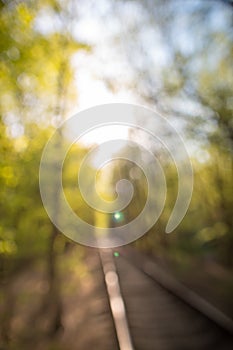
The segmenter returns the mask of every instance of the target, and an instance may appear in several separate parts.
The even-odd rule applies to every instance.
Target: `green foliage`
[[[191,204],[189,209],[183,220],[173,233],[169,235],[165,234],[165,228],[170,216],[176,200],[178,187],[177,171],[174,165],[168,163],[163,165],[167,183],[167,195],[165,207],[156,225],[140,240],[136,244],[137,246],[154,253],[158,256],[160,255],[173,258],[180,262],[190,261],[194,258],[204,258],[206,254],[210,255],[219,262],[231,266],[233,263],[232,259],[233,233],[232,211],[233,205],[233,190],[232,186],[233,170],[233,165],[232,158],[228,151],[218,147],[215,144],[205,150],[207,159],[192,159],[194,171],[194,187]],[[124,209],[124,214],[128,222],[132,220],[140,213],[144,206],[147,194],[147,184],[141,176],[137,180],[130,175],[135,167],[133,163],[120,160],[115,166],[114,174],[112,180],[112,187],[119,180],[123,178],[128,178],[132,183],[134,187],[134,197],[128,207]],[[129,148],[122,152],[130,152]]]
[[[59,5],[60,1],[44,1],[40,0],[35,4],[28,2],[11,2],[3,7],[0,13],[0,26],[2,35],[0,39],[0,53],[1,57],[0,70],[0,74],[1,80],[4,90],[0,104],[0,110],[6,123],[11,123],[10,119],[14,118],[14,122],[22,123],[36,120],[40,123],[51,123],[52,119],[66,113],[70,107],[71,101],[76,98],[75,91],[73,84],[74,78],[74,74],[71,62],[72,55],[81,49],[85,50],[89,49],[87,45],[75,41],[68,29],[68,25],[72,19],[68,13]],[[58,20],[64,29],[63,32],[54,26],[53,30],[44,33],[41,29],[36,26],[36,22],[42,15],[44,9],[50,13],[52,21]],[[66,107],[64,110],[64,97],[66,101]]]
[[[48,241],[52,228],[40,198],[38,177],[40,160],[43,148],[52,132],[51,124],[57,124],[65,116],[76,97],[74,86],[74,74],[71,62],[72,55],[81,49],[89,49],[87,45],[77,42],[69,29],[72,13],[68,10],[69,6],[58,1],[47,1],[41,0],[34,3],[30,1],[16,2],[1,2],[0,21],[1,36],[0,41],[0,75],[2,86],[0,105],[0,147],[1,151],[0,172],[0,255],[16,255],[21,258],[45,253],[48,248]],[[61,27],[54,25],[51,30],[47,30],[37,24],[39,20],[46,27],[43,17],[44,11],[50,14],[53,24],[57,22]]]
[[[83,198],[81,193],[78,187],[78,175],[81,163],[88,151],[88,148],[82,147],[78,144],[74,144],[70,149],[68,153],[64,162],[63,169],[63,187],[66,198],[73,211],[83,220],[90,224],[94,224],[94,216],[93,209],[89,207]],[[86,169],[85,178],[85,183],[86,187],[89,191],[93,189],[92,177],[92,173],[96,170],[90,167]]]
[[[232,65],[233,53],[233,44],[232,39],[230,39],[222,33],[221,39],[225,44],[226,48],[219,60],[213,65],[208,66],[208,63],[204,61],[205,63],[199,75],[198,84],[198,92],[203,104],[211,108],[214,113],[214,119],[216,123],[214,132],[210,136],[211,141],[221,147],[226,148],[231,152],[233,152],[233,125],[232,121],[233,105],[233,69]]]

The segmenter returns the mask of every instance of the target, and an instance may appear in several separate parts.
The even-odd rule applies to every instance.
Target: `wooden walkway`
[[[133,343],[134,349],[139,350],[202,350],[215,349],[228,350],[233,349],[233,335],[223,329],[200,312],[196,310],[171,292],[167,290],[153,279],[137,267],[129,260],[121,256],[115,259],[120,283],[121,289],[125,304],[129,327]]]
[[[180,286],[154,263],[134,251],[132,255],[126,248],[119,248],[119,256],[114,256],[113,251],[109,250],[86,249],[83,261],[83,265],[79,266],[80,262],[80,248],[76,245],[73,250],[62,258],[61,262],[68,263],[62,271],[60,278],[61,286],[62,318],[63,330],[54,336],[46,335],[43,330],[46,326],[50,314],[49,310],[44,314],[33,312],[31,305],[39,305],[39,301],[46,290],[46,278],[36,267],[32,270],[28,269],[14,280],[11,290],[15,297],[19,291],[27,296],[23,305],[21,296],[15,303],[10,327],[11,333],[11,338],[7,346],[2,346],[0,341],[0,350],[16,350],[21,349],[28,350],[32,348],[36,350],[164,350],[233,350],[233,322],[198,298],[190,291]],[[29,298],[33,298],[33,304],[28,302]],[[30,290],[30,295],[24,294]],[[68,269],[69,263],[72,268]]]
[[[149,264],[147,258],[141,260],[140,254],[128,254],[127,249],[121,247],[119,256],[115,257],[112,250],[99,250],[91,249],[87,259],[92,283],[90,288],[83,295],[79,294],[79,301],[80,307],[70,324],[65,325],[68,337],[63,337],[63,344],[69,345],[68,349],[87,350],[200,350],[233,350],[233,322],[213,308],[213,309],[197,298],[190,291],[183,289],[173,281],[154,264]],[[182,300],[182,292],[188,299]],[[74,333],[71,337],[71,327]],[[67,311],[67,317],[71,317]]]

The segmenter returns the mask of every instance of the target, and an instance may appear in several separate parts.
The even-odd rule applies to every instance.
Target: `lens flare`
[[[193,176],[192,165],[182,137],[166,118],[154,111],[141,106],[122,103],[113,103],[111,104],[99,105],[80,112],[59,126],[49,140],[43,151],[40,166],[40,191],[44,206],[53,224],[66,236],[76,242],[88,246],[103,248],[112,248],[121,246],[134,241],[141,237],[152,228],[159,218],[164,209],[168,188],[163,164],[154,150],[163,148],[169,154],[170,160],[176,165],[178,186],[177,197],[164,232],[169,233],[175,230],[185,216],[191,200],[193,188]],[[63,165],[69,151],[73,144],[78,142],[81,137],[94,130],[101,127],[118,125],[124,126],[130,129],[139,131],[146,135],[143,140],[135,141],[130,138],[111,139],[93,148],[84,155],[78,173],[78,187],[83,199],[93,213],[93,221],[89,223],[83,220],[80,213],[73,210],[66,199],[62,179]],[[120,159],[136,166],[129,174],[129,179],[121,178],[115,185],[115,196],[111,201],[101,195],[101,189],[97,185],[97,175],[89,171],[92,157],[96,160],[95,167],[98,173],[108,164]],[[147,187],[145,204],[141,211],[132,220],[122,213],[133,201],[135,193],[133,183],[129,180],[139,181],[142,174],[145,178]],[[120,156],[116,153],[109,157],[109,150],[119,150],[119,148],[125,150],[124,154]],[[70,132],[68,142],[63,142],[63,138],[68,129]],[[117,224],[112,227],[110,217]],[[103,187],[108,188],[107,180]],[[57,147],[60,143],[64,147]],[[98,148],[102,149],[98,154]],[[59,201],[54,200],[59,197]]]
[[[123,221],[124,217],[123,213],[119,212],[115,212],[117,213],[114,213],[114,216],[113,214],[115,221],[119,222]]]

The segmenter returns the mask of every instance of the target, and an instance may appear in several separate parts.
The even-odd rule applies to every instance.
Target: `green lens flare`
[[[115,212],[117,213],[113,213],[115,214],[113,215],[115,220],[118,221],[122,221],[124,217],[124,215],[120,212]]]

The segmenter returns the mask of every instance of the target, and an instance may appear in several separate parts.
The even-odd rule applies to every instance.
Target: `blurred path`
[[[133,264],[125,252],[126,258],[121,255],[114,259],[116,265],[122,293],[125,304],[129,327],[135,350],[195,350],[222,349],[229,350],[233,349],[233,337],[214,323],[205,316],[171,293]]]
[[[12,304],[12,315],[9,323],[10,333],[10,341],[8,346],[0,346],[1,350],[63,350],[229,350],[233,350],[233,336],[224,327],[231,329],[232,322],[228,323],[226,319],[213,312],[211,316],[219,318],[221,326],[205,315],[212,311],[203,303],[198,311],[188,300],[195,300],[193,293],[185,288],[186,301],[179,294],[178,288],[172,291],[172,279],[154,263],[137,252],[121,247],[115,254],[111,249],[105,250],[100,250],[76,246],[60,257],[58,264],[60,280],[63,329],[56,334],[51,334],[47,332],[52,309],[41,310],[41,302],[47,294],[47,283],[44,266],[40,264],[29,266],[12,280],[9,297]],[[200,311],[204,305],[205,312]]]
[[[111,249],[106,249],[104,250],[100,250],[100,255],[102,266],[104,272],[105,278],[105,282],[108,294],[109,301],[116,331],[119,346],[121,350],[132,350],[134,349],[130,332],[128,324],[127,316],[124,302],[119,282],[119,280]]]
[[[57,301],[55,299],[47,300],[48,285],[45,262],[36,262],[29,264],[12,276],[8,284],[8,298],[5,306],[0,299],[0,350],[111,350],[119,350],[115,327],[112,316],[99,253],[96,249],[87,249],[77,246],[72,246],[70,250],[60,256],[57,262],[57,267],[59,274],[59,290],[62,313],[62,328],[56,333],[50,331],[50,326],[55,306]],[[5,342],[2,337],[3,331],[7,327],[9,331],[9,340]],[[0,288],[0,298],[3,292]],[[48,303],[44,304],[45,299]]]
[[[87,264],[87,276],[81,280],[81,284],[77,291],[76,296],[72,292],[72,301],[68,296],[64,300],[64,333],[62,337],[62,344],[66,345],[65,349],[84,350],[119,350],[115,329],[104,279],[104,275],[100,259],[99,252],[95,249],[87,249],[86,266]],[[66,283],[70,283],[68,279]]]

